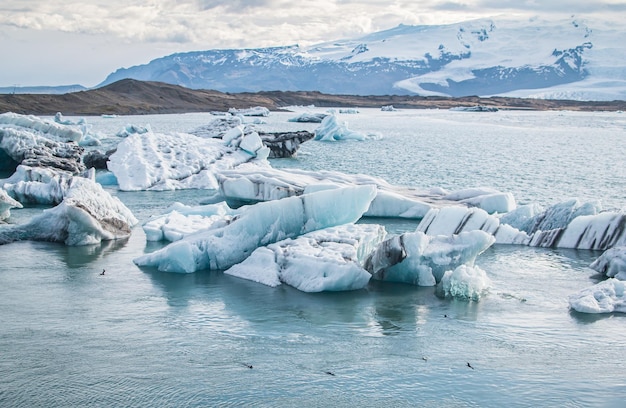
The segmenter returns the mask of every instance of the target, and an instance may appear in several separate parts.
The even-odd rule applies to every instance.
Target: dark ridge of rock
[[[65,115],[140,114],[153,114],[220,111],[225,112],[232,108],[243,109],[255,106],[262,106],[274,111],[286,106],[350,107],[377,108],[390,105],[402,109],[448,109],[454,107],[482,106],[504,109],[552,110],[615,111],[626,110],[626,101],[584,101],[529,99],[500,97],[481,98],[476,96],[455,98],[443,97],[427,97],[408,95],[380,95],[366,96],[323,94],[319,92],[303,91],[267,91],[255,93],[225,93],[209,90],[195,90],[165,83],[124,79],[100,88],[63,94],[0,94],[0,112],[12,112],[24,114],[51,115],[61,112]]]

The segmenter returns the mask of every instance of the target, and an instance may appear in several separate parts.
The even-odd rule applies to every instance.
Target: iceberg
[[[314,134],[307,131],[281,132],[266,132],[256,131],[254,126],[244,125],[240,116],[228,116],[226,117],[216,118],[206,125],[200,126],[188,133],[204,138],[224,138],[225,135],[230,133],[233,129],[237,129],[234,134],[236,136],[246,135],[257,132],[264,145],[270,149],[269,158],[282,158],[294,156],[302,143],[313,138]]]
[[[421,221],[416,230],[423,232],[429,235],[452,235],[464,232],[479,230],[493,235],[499,244],[519,244],[524,245],[528,244],[530,237],[524,232],[518,230],[508,225],[500,224],[500,219],[493,215],[488,214],[485,210],[474,207],[449,206],[447,207],[437,208],[431,209]]]
[[[477,301],[488,292],[491,285],[491,281],[487,276],[484,270],[475,266],[461,265],[453,270],[445,272],[437,289],[443,297],[451,297],[463,300]]]
[[[80,142],[83,137],[83,132],[74,126],[59,123],[39,118],[33,115],[23,115],[10,112],[0,114],[0,132],[4,129],[8,129],[28,131],[32,134],[36,133],[40,135],[45,134],[50,140],[54,140],[60,142]]]
[[[130,124],[127,124],[125,127],[116,133],[116,136],[121,138],[125,138],[131,135],[136,133],[141,134],[151,131],[151,127],[149,125],[145,126],[138,126]]]
[[[335,115],[327,115],[321,122],[320,126],[315,131],[315,135],[314,140],[323,141],[355,140],[361,141],[367,139],[366,135],[355,131],[349,130],[345,124],[341,125],[337,123],[337,119]]]
[[[597,250],[605,250],[617,246],[622,246],[626,245],[626,214],[608,211],[593,215],[583,215],[575,217],[564,227],[546,231],[538,231],[534,234],[530,243],[531,246],[546,247],[554,247]]]
[[[259,166],[269,166],[267,159],[269,152],[256,133],[245,135],[238,129],[231,129],[222,139],[204,138],[185,133],[167,134],[158,134],[150,132],[132,134],[118,144],[116,152],[109,157],[108,168],[117,178],[120,189],[126,191],[151,190],[170,190],[191,188],[208,189],[218,189],[216,174],[226,169],[230,169],[252,160]]]
[[[375,186],[359,186],[325,191],[285,198],[280,200],[264,202],[246,207],[224,227],[202,231],[189,235],[157,251],[134,259],[136,265],[157,267],[160,271],[188,273],[203,269],[225,270],[247,258],[256,248],[289,238],[294,238],[309,232],[329,227],[356,222],[368,208],[376,193]]]
[[[625,295],[626,287],[626,281],[622,281],[614,278],[610,278],[589,288],[584,289],[577,293],[569,296],[569,304],[572,309],[579,312],[596,314],[617,312],[626,313],[626,299]]]
[[[444,196],[443,199],[447,200],[456,201],[469,206],[481,208],[491,214],[496,213],[507,213],[515,209],[516,207],[515,199],[511,193],[503,193],[493,189],[487,188],[471,188],[453,192]]]
[[[357,290],[365,287],[372,276],[362,266],[367,254],[373,250],[384,238],[386,234],[384,227],[373,224],[348,224],[310,232],[294,239],[289,239],[258,248],[244,261],[229,268],[225,273],[274,287],[284,283],[306,292],[337,291]]]
[[[32,240],[60,242],[73,246],[95,244],[99,243],[104,240],[114,240],[130,236],[132,226],[138,222],[129,209],[117,198],[113,197],[98,184],[90,178],[74,177],[70,181],[70,185],[62,202],[55,207],[44,211],[41,215],[34,217],[29,223],[9,229],[0,232],[0,243],[4,244],[20,240]]]
[[[381,243],[367,258],[364,267],[372,274],[372,278],[377,280],[407,283],[419,286],[433,286],[440,282],[446,271],[452,270],[461,265],[473,266],[476,257],[492,245],[496,241],[493,236],[483,231],[476,230],[449,236],[442,235],[436,236],[428,236],[422,232],[406,233],[392,237]]]
[[[268,108],[259,106],[255,106],[257,107],[252,107],[243,109],[231,108],[227,111],[232,115],[253,116],[257,116],[266,117],[270,115],[270,112]]]
[[[369,209],[364,215],[370,217],[394,217],[420,219],[435,205],[427,201],[437,200],[431,195],[414,190],[396,187],[379,178],[360,174],[350,175],[338,172],[326,171],[320,171],[314,172],[296,169],[275,169],[271,167],[262,168],[243,165],[235,169],[222,171],[217,177],[220,193],[226,200],[234,206],[248,203],[275,200],[291,196],[296,196],[311,192],[360,185],[377,185],[377,194]]]
[[[149,220],[143,226],[147,241],[168,241],[173,242],[179,240],[200,230],[206,230],[226,226],[239,211],[230,209],[224,201],[219,203],[193,207],[178,203],[171,205],[167,213]]]
[[[328,114],[324,113],[311,113],[305,112],[295,117],[288,119],[289,122],[310,123],[321,123],[324,118],[328,116]]]
[[[14,199],[8,195],[6,191],[0,188],[0,222],[5,220],[10,217],[10,209],[15,208],[23,208],[22,204]]]
[[[607,250],[590,265],[590,268],[593,269],[609,278],[615,278],[626,282],[626,246],[621,246],[619,247],[614,247]]]
[[[79,174],[86,169],[80,160],[85,149],[72,142],[67,143],[57,139],[64,139],[63,134],[70,140],[77,138],[74,134],[75,131],[68,126],[61,125],[51,122],[49,126],[42,125],[43,121],[39,120],[35,117],[21,117],[7,116],[3,113],[0,117],[0,148],[8,158],[15,162],[15,166],[21,164],[33,167],[48,167],[68,171],[74,174]],[[44,133],[45,129],[52,133]],[[25,127],[32,124],[33,128]],[[59,129],[64,126],[69,129]],[[3,119],[10,124],[3,123]],[[15,124],[22,124],[25,126],[19,126]],[[6,120],[12,118],[16,120]]]
[[[64,118],[61,112],[57,112],[54,117],[54,121],[57,123],[64,125],[82,125],[86,124],[85,118],[81,118],[77,121],[73,121],[69,119]]]
[[[8,179],[0,180],[2,186],[10,196],[22,203],[31,204],[58,205],[63,200],[71,186],[71,182],[74,177],[71,172],[49,168],[19,165],[14,173]]]

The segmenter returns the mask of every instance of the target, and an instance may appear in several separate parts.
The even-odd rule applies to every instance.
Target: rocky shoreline
[[[232,108],[242,109],[254,106],[263,106],[275,112],[283,107],[296,105],[326,107],[378,108],[391,105],[399,109],[447,109],[457,107],[467,107],[482,106],[500,109],[517,110],[565,110],[588,111],[619,111],[626,110],[626,101],[585,101],[533,99],[498,97],[481,98],[476,96],[456,98],[440,97],[426,97],[406,95],[375,95],[369,96],[324,94],[312,91],[278,91],[251,93],[225,93],[209,90],[196,90],[170,84],[125,79],[101,88],[57,95],[53,94],[0,94],[0,113],[7,112],[38,115],[54,115],[57,111],[67,115],[98,115],[109,114],[124,115],[185,113],[192,112],[227,111]]]

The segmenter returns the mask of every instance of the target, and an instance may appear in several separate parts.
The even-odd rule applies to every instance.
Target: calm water
[[[138,255],[159,248],[161,244],[147,243],[140,226],[127,240],[86,247],[67,247],[59,244],[23,242],[0,247],[0,406],[14,407],[115,406],[543,406],[622,406],[626,392],[626,315],[592,316],[569,312],[566,296],[599,281],[587,265],[600,254],[589,251],[551,250],[511,246],[493,246],[476,261],[493,280],[492,292],[478,303],[437,298],[434,289],[372,282],[366,290],[343,293],[306,294],[286,286],[271,288],[214,271],[183,275],[138,269],[131,261]],[[297,158],[272,162],[274,166],[337,170],[378,175],[396,184],[453,189],[486,186],[513,192],[519,202],[553,204],[570,197],[601,201],[607,207],[624,208],[626,201],[624,154],[626,150],[626,117],[621,113],[523,112],[473,113],[438,111],[363,112],[340,117],[353,129],[378,136],[367,142],[326,143],[306,142]],[[87,118],[96,130],[112,135],[125,124],[150,125],[157,132],[189,130],[211,119],[207,113],[117,118]],[[143,222],[175,201],[197,205],[207,194],[202,191],[122,193],[112,190]],[[315,129],[318,125],[286,123],[293,113],[272,114],[261,127],[272,130]],[[414,230],[416,222],[378,220],[391,232]],[[13,210],[12,223],[22,223],[42,208]]]

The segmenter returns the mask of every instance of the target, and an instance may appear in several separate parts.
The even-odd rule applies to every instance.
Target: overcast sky
[[[581,18],[594,15],[626,21],[626,0],[362,0],[358,1],[344,0],[145,0],[1,0],[0,8],[0,86],[64,85],[79,84],[89,87],[97,85],[110,73],[119,68],[147,63],[152,59],[178,52],[226,48],[252,48],[292,44],[309,45],[320,42],[353,37],[403,24],[448,24],[475,18],[503,15],[518,18],[567,18],[573,14]]]

